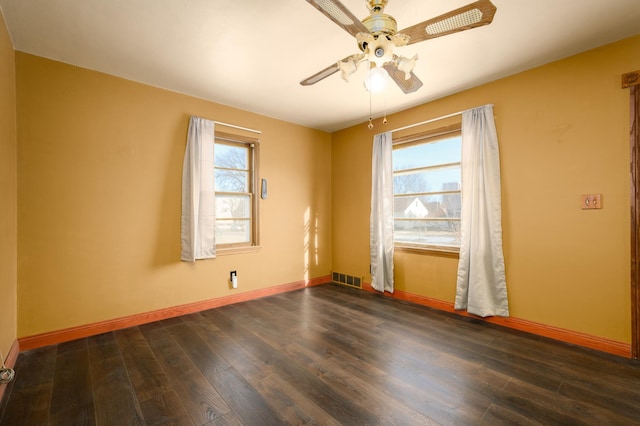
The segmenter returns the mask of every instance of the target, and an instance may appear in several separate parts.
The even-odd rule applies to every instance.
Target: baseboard
[[[490,317],[484,318],[473,315],[463,311],[454,309],[453,303],[397,290],[392,294],[384,292],[385,296],[414,303],[463,316],[470,317],[503,326],[541,336],[564,342],[624,357],[631,358],[631,344],[620,342],[575,331],[560,328],[522,319],[510,317]],[[372,288],[370,283],[363,283],[363,290],[381,294]]]
[[[20,351],[20,348],[18,340],[15,340],[10,348],[9,352],[4,360],[4,363],[7,368],[14,368],[18,355]],[[0,387],[0,406],[4,395],[5,390],[9,384],[2,384]]]
[[[12,368],[20,351],[56,344],[165,319],[250,300],[331,282],[331,276],[324,276],[308,280],[295,282],[223,297],[158,310],[71,328],[20,338],[13,344],[5,362],[8,367]],[[495,324],[608,353],[627,358],[631,358],[631,345],[629,344],[587,334],[516,318],[491,317],[483,318],[455,309],[453,303],[397,290],[393,294],[385,293],[385,296],[414,303],[463,316],[471,317]],[[379,293],[368,283],[363,283],[362,290]],[[0,385],[0,398],[5,387]]]
[[[331,275],[321,277],[299,281],[222,297],[158,310],[74,327],[40,334],[27,337],[19,338],[19,346],[22,351],[74,340],[139,325],[219,307],[260,298],[331,282]]]

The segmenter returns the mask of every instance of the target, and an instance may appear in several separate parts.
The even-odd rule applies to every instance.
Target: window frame
[[[437,142],[454,136],[461,136],[461,123],[454,124],[445,126],[434,129],[397,137],[392,139],[392,149],[403,148],[411,146]],[[456,247],[430,244],[415,244],[404,242],[396,242],[394,236],[394,251],[421,254],[428,254],[446,257],[458,258],[460,247]],[[461,158],[459,163],[444,163],[432,166],[434,168],[441,167],[447,165],[459,165],[462,167]],[[454,191],[444,191],[447,193],[459,193],[462,197],[462,181],[459,190]],[[394,229],[396,221],[395,212],[394,213]],[[396,171],[394,171],[392,176],[396,177]],[[394,190],[394,201],[397,196]],[[433,193],[444,193],[441,191],[436,191]],[[408,169],[400,171],[406,173]]]
[[[216,253],[220,255],[250,252],[260,249],[260,235],[259,231],[260,227],[259,204],[260,195],[259,190],[259,173],[260,139],[215,130],[214,151],[216,145],[221,144],[226,145],[248,147],[249,151],[248,161],[249,165],[248,174],[249,172],[248,182],[250,186],[248,193],[238,193],[222,191],[215,191],[215,198],[219,193],[228,194],[248,194],[250,199],[250,242],[220,244],[216,242]],[[229,169],[217,168],[214,162],[214,170],[220,169],[225,170]],[[216,224],[218,219],[216,216]]]

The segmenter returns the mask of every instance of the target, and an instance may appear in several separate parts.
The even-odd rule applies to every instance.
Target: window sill
[[[403,245],[394,245],[395,252],[417,254],[435,256],[451,258],[459,259],[459,248],[443,247],[430,246],[428,247],[415,246]]]
[[[240,254],[250,253],[257,252],[261,250],[261,246],[242,246],[238,247],[218,248],[217,247],[216,252],[216,256],[222,256]]]

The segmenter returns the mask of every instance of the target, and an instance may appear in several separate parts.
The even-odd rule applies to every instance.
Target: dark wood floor
[[[615,425],[640,424],[640,363],[560,343],[349,288],[324,285],[21,353],[16,363],[16,380],[10,385],[0,406],[0,425],[191,425],[364,424],[379,425],[456,424],[582,424]]]

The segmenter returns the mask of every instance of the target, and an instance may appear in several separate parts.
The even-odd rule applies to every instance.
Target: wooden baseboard
[[[20,352],[20,348],[18,340],[15,340],[12,345],[9,351],[4,360],[4,365],[8,368],[14,368],[19,352]],[[0,387],[0,404],[1,402],[6,388],[7,388],[8,384],[2,384]]]
[[[13,345],[5,363],[11,369],[20,350],[27,350],[77,339],[166,319],[232,304],[331,282],[331,276],[324,276],[308,280],[295,282],[247,292],[154,311],[70,328],[17,339]],[[561,341],[629,358],[631,354],[631,344],[625,343],[512,317],[493,317],[483,318],[455,309],[453,303],[397,290],[393,294],[385,293],[386,296],[473,318]],[[363,283],[362,290],[379,293],[368,283]],[[0,399],[2,392],[4,387],[0,387]]]
[[[453,303],[414,294],[398,290],[395,290],[393,294],[388,293],[384,293],[386,296],[414,303],[463,316],[470,317],[503,326],[541,336],[568,343],[628,358],[631,358],[631,344],[620,342],[575,331],[560,328],[522,319],[510,317],[490,317],[484,318],[476,316],[460,310],[455,310]],[[372,288],[370,283],[363,283],[363,290],[381,294]]]
[[[4,361],[5,362],[5,366],[9,368],[14,368],[17,359],[20,351],[20,347],[19,342],[18,340],[15,340],[12,345]]]
[[[19,346],[22,351],[60,343],[139,325],[219,307],[260,298],[322,284],[329,283],[331,279],[330,275],[321,277],[315,278],[237,294],[158,310],[100,322],[78,326],[56,331],[49,332],[27,337],[19,338]]]

